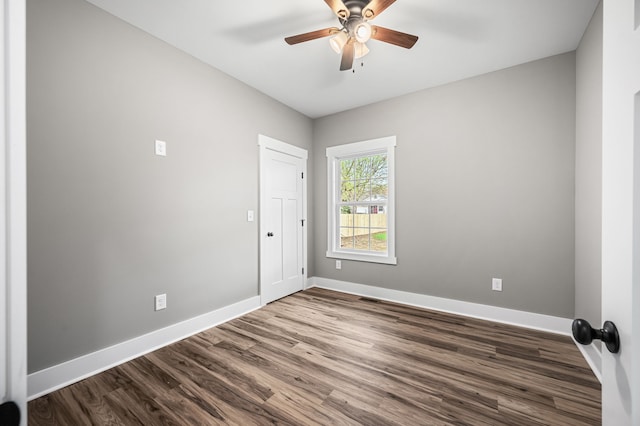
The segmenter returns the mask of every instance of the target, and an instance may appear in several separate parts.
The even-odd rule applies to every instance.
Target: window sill
[[[345,260],[349,260],[365,262],[374,263],[393,265],[397,265],[397,259],[395,256],[381,255],[365,254],[345,252],[332,252],[326,251],[326,258],[331,258]]]

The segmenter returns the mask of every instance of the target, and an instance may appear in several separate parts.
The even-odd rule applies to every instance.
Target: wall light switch
[[[247,213],[247,221],[249,222],[253,222],[254,220],[254,211],[252,210],[248,210]]]
[[[336,260],[336,269],[340,270],[341,268],[341,260]]]
[[[495,291],[502,291],[502,279],[497,278],[493,278],[492,281],[492,290]]]
[[[159,156],[165,156],[167,155],[166,148],[166,141],[156,140],[155,143],[155,154]]]
[[[166,309],[167,305],[166,298],[166,294],[163,294],[155,296],[155,311]]]

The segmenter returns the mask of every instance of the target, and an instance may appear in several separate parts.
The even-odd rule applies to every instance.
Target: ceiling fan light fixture
[[[372,29],[370,24],[366,21],[362,21],[355,26],[354,30],[354,34],[357,41],[361,43],[366,43],[371,37],[372,33]]]
[[[355,51],[355,58],[358,59],[368,54],[370,50],[369,49],[366,45],[366,44],[360,42],[356,42],[354,45]]]
[[[342,31],[340,31],[340,32],[330,39],[329,42],[331,47],[337,54],[341,54],[342,50],[348,39],[348,36],[346,32]]]

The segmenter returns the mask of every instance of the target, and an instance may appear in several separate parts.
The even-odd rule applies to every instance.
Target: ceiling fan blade
[[[342,19],[346,19],[350,16],[350,12],[348,9],[344,4],[342,0],[325,0],[325,1],[338,17]]]
[[[344,45],[341,59],[340,70],[343,71],[351,69],[353,65],[354,56],[355,52],[355,48],[352,37],[348,42]]]
[[[341,30],[335,27],[331,27],[333,28],[328,28],[314,31],[293,36],[287,37],[286,36],[285,41],[290,45],[292,45],[312,40],[329,36],[337,33]]]
[[[385,42],[409,49],[413,47],[417,41],[419,37],[412,35],[378,26],[372,26],[372,33],[371,38],[381,41]]]
[[[367,19],[373,19],[379,15],[387,8],[397,0],[371,0],[363,10],[362,16]]]

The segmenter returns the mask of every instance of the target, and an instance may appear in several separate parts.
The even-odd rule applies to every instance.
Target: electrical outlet
[[[492,281],[492,290],[495,291],[502,291],[502,279],[498,278],[493,278]]]
[[[341,260],[336,260],[336,269],[340,270],[341,268]]]
[[[155,311],[166,309],[167,305],[166,294],[162,294],[160,295],[156,295],[155,298]]]
[[[165,156],[167,155],[166,146],[166,141],[156,140],[155,143],[155,154],[159,156]]]

